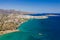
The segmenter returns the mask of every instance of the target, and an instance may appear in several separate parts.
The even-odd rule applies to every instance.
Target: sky
[[[31,12],[42,13],[60,13],[60,0],[0,0],[0,9],[5,9],[10,10],[8,9],[13,9],[21,11]]]

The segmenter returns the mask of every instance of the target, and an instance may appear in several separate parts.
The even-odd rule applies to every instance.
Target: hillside
[[[17,29],[19,25],[20,25],[24,22],[28,20],[27,18],[21,18],[21,14],[27,14],[28,12],[17,11],[13,10],[6,10],[0,9],[0,35],[3,34],[5,34],[11,32],[18,31],[15,29]]]

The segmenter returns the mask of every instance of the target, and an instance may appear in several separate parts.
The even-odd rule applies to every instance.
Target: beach
[[[20,30],[7,30],[5,31],[0,31],[0,35],[1,35],[13,32],[18,32]]]

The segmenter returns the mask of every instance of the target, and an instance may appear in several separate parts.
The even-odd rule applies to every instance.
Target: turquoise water
[[[60,16],[50,16],[49,18],[45,19],[30,19],[26,22],[24,23],[20,26],[19,26],[18,30],[22,31],[20,32],[15,32],[7,34],[0,36],[0,40],[60,40]]]
[[[47,19],[32,19],[28,20],[28,22],[23,23],[20,27],[19,29],[22,31],[26,32],[30,32],[34,34],[33,36],[35,39],[44,40],[60,40],[60,16],[49,16],[49,18]],[[39,35],[40,32],[42,35]]]
[[[32,38],[31,33],[27,32],[14,32],[12,33],[6,34],[1,36],[0,39],[1,40],[30,40],[31,36]]]

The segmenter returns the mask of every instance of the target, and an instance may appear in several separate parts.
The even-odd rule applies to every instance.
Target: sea
[[[16,32],[5,34],[1,36],[0,35],[0,40],[60,40],[60,15],[56,14],[55,15],[55,16],[51,15],[53,16],[48,16],[48,18],[44,19],[36,19],[32,18],[34,19],[31,18],[22,24],[21,24],[17,30],[21,30],[18,32]],[[43,15],[39,14],[40,15],[36,14],[30,14],[28,15],[35,16],[46,16],[42,14]],[[56,15],[57,15],[58,16],[56,16]]]

